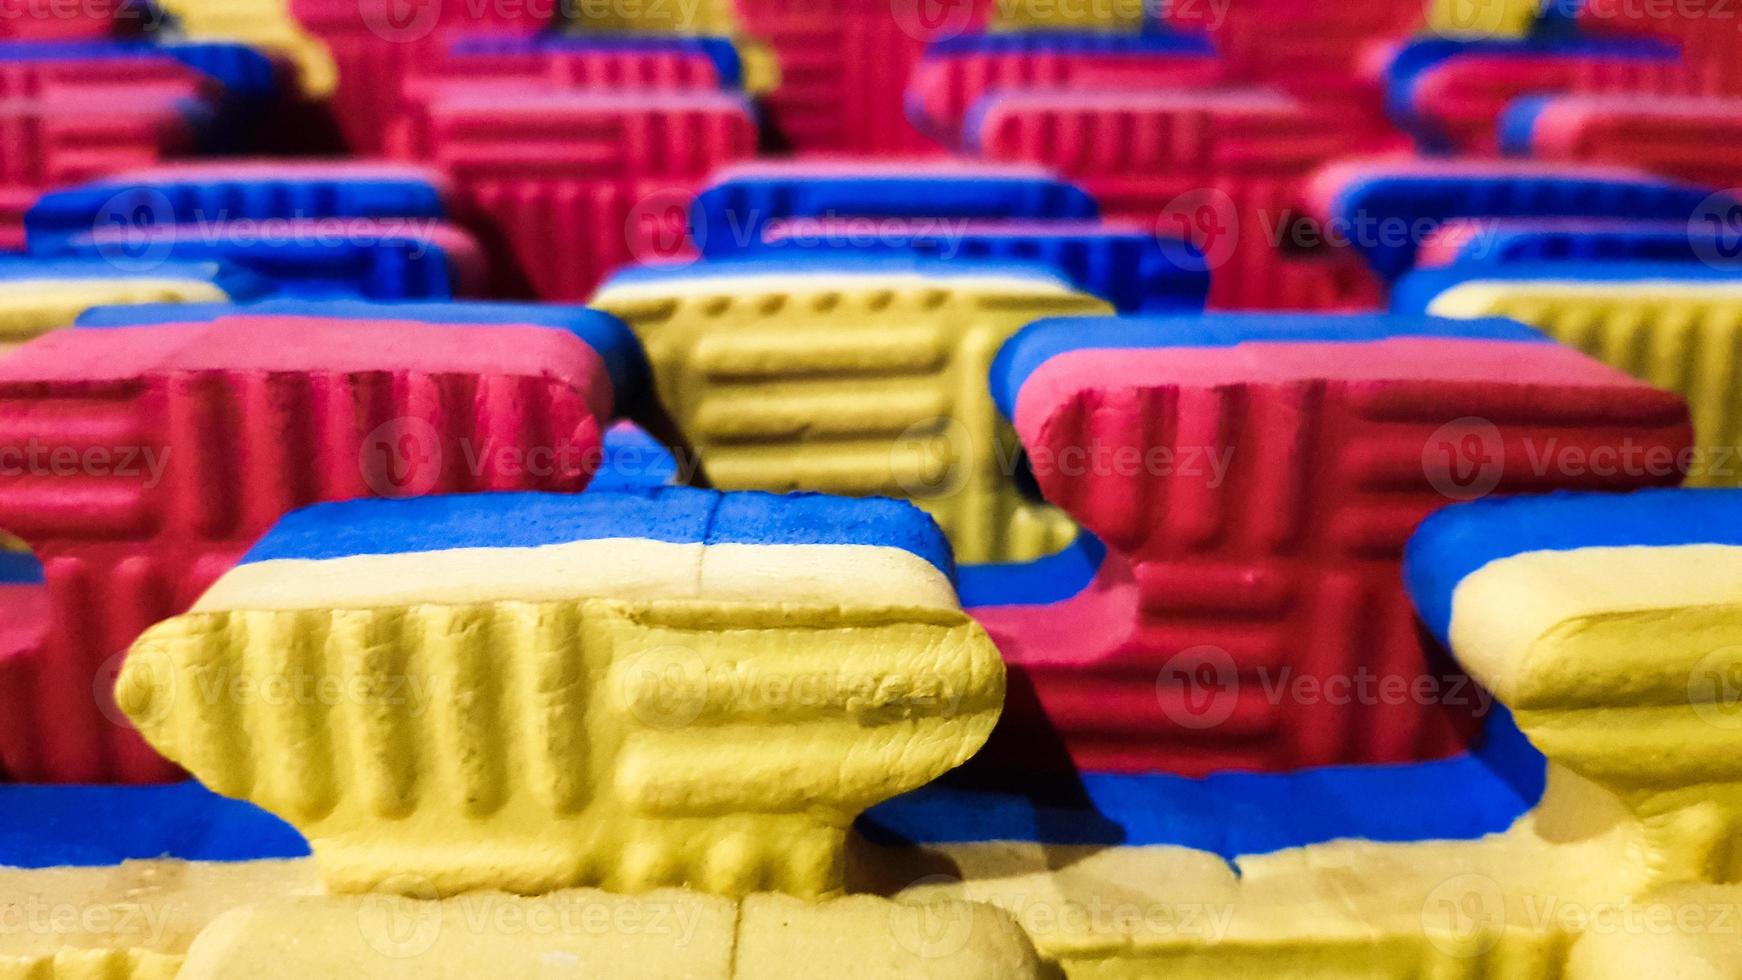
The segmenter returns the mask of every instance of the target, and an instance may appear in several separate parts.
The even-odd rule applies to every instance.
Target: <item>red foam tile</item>
[[[975,608],[1011,666],[1013,694],[983,761],[989,766],[1032,766],[1063,748],[1081,769],[1174,772],[1196,777],[1230,769],[1281,770],[1328,764],[1374,764],[1436,758],[1456,753],[1479,728],[1479,698],[1422,638],[1401,583],[1402,547],[1422,517],[1478,489],[1499,493],[1567,488],[1618,490],[1678,482],[1674,472],[1599,473],[1540,463],[1543,454],[1633,446],[1672,459],[1692,441],[1685,403],[1559,345],[1421,338],[1367,343],[1252,344],[1214,349],[1084,350],[1057,356],[1033,373],[1019,395],[1015,422],[1045,496],[1105,542],[1110,552],[1095,581],[1078,596],[1053,605]],[[1473,437],[1482,448],[1462,474],[1434,457],[1436,439],[1461,448]],[[1384,687],[1436,683],[1433,696],[1387,696]],[[1144,460],[1165,448],[1166,465],[1123,466],[1118,453]],[[1367,696],[1331,696],[1343,683],[1367,685]]]
[[[1464,151],[1492,155],[1498,152],[1497,120],[1507,106],[1521,96],[1557,93],[1627,93],[1659,96],[1686,95],[1696,88],[1684,63],[1625,56],[1560,56],[1535,59],[1467,54],[1443,62],[1421,73],[1413,88],[1414,113],[1434,123],[1452,146]]]
[[[920,111],[938,139],[948,146],[959,145],[962,117],[985,95],[992,91],[1019,90],[1132,91],[1211,87],[1225,80],[1223,68],[1217,60],[1192,53],[1168,58],[1152,54],[1117,55],[1061,51],[954,54],[920,59],[908,83],[909,112]]]
[[[1593,34],[1642,34],[1676,41],[1681,47],[1695,93],[1711,95],[1742,95],[1742,11],[1738,11],[1731,0],[1688,0],[1672,5],[1641,3],[1636,0],[1584,0],[1576,17],[1580,29]]]
[[[315,502],[363,497],[529,489],[578,492],[588,482],[602,452],[600,431],[611,410],[611,383],[598,355],[570,333],[532,327],[482,327],[249,316],[206,324],[131,330],[60,331],[23,346],[0,366],[0,524],[30,544],[43,563],[49,625],[36,645],[6,657],[0,673],[0,759],[13,777],[33,782],[146,782],[178,778],[175,767],[156,756],[115,710],[107,694],[122,653],[144,627],[184,610],[284,512]],[[535,448],[554,453],[552,467],[521,465]]]
[[[685,208],[704,179],[723,165],[751,157],[756,148],[757,128],[748,105],[739,97],[721,93],[591,95],[519,90],[488,94],[468,92],[434,100],[421,108],[400,149],[447,171],[473,223],[504,245],[508,261],[522,272],[535,295],[549,300],[585,300],[605,274],[624,264],[673,254],[664,217],[672,208]]]
[[[1210,306],[1221,309],[1366,309],[1378,305],[1382,290],[1358,256],[1345,249],[1286,248],[1304,182],[1317,165],[1351,151],[1334,115],[1274,93],[1243,91],[1219,93],[1040,93],[1001,95],[985,111],[978,134],[981,151],[995,160],[1039,162],[1092,192],[1107,216],[1144,222],[1164,233],[1191,237],[1213,267]]]
[[[1573,96],[1558,98],[1538,119],[1532,134],[1532,155],[1543,159],[1616,164],[1639,168],[1723,189],[1742,185],[1742,98],[1656,98],[1622,95],[1618,96]]]

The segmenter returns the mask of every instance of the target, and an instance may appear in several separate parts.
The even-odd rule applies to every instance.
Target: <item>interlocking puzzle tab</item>
[[[1347,238],[1381,277],[1390,282],[1412,267],[1421,243],[1436,226],[1457,218],[1625,218],[1687,222],[1710,205],[1711,189],[1620,167],[1526,161],[1356,159],[1329,164],[1312,177],[1304,195],[1309,216],[1331,228],[1349,229]]]
[[[108,226],[132,228],[148,239],[154,227],[188,224],[207,224],[246,220],[255,222],[337,218],[440,219],[450,213],[448,186],[439,173],[419,167],[379,162],[243,159],[216,161],[182,161],[122,173],[44,194],[26,215],[27,231],[32,250],[54,253],[70,238]]]
[[[750,249],[792,253],[849,252],[860,254],[909,254],[938,259],[1037,264],[1054,270],[1080,290],[1110,301],[1119,312],[1153,312],[1203,309],[1212,279],[1204,254],[1183,238],[1165,235],[1131,221],[983,221],[963,219],[880,219],[868,218],[792,219],[765,230],[763,240]]]
[[[1225,75],[1212,44],[1203,35],[1162,33],[1048,32],[964,35],[933,42],[910,74],[906,98],[908,115],[917,127],[946,147],[960,146],[963,117],[984,97],[996,91],[1116,90],[1208,87],[1223,82]]]
[[[1742,183],[1742,152],[1735,149],[1742,138],[1742,98],[1675,98],[1612,95],[1521,98],[1510,105],[1501,121],[1501,148],[1509,154],[1548,160],[1591,162],[1632,166],[1719,188],[1730,188]]]
[[[1423,150],[1495,153],[1499,142],[1497,122],[1507,105],[1517,97],[1562,92],[1616,92],[1659,95],[1684,95],[1693,92],[1694,79],[1676,46],[1648,38],[1604,37],[1467,40],[1421,38],[1397,49],[1385,71],[1388,109],[1394,121],[1414,136]]]
[[[33,781],[140,782],[172,778],[176,771],[147,748],[100,696],[122,650],[149,624],[184,609],[287,509],[320,500],[512,489],[580,490],[598,463],[601,432],[615,396],[605,359],[576,333],[532,325],[468,326],[288,317],[131,330],[66,330],[41,338],[0,359],[0,430],[11,465],[0,476],[0,526],[29,543],[43,564],[49,614],[29,643],[0,654],[0,755],[12,776]]]
[[[1555,265],[1507,266],[1493,277],[1473,269],[1462,282],[1450,282],[1425,305],[1433,315],[1462,318],[1504,316],[1523,321],[1628,373],[1682,394],[1689,401],[1696,439],[1687,479],[1695,486],[1736,486],[1742,483],[1742,423],[1732,398],[1739,382],[1735,340],[1742,327],[1742,265],[1720,272],[1701,266],[1650,264],[1581,265],[1575,268]]]
[[[1012,602],[994,576],[963,597],[998,642],[1012,670],[1013,698],[987,761],[1031,766],[1063,749],[1084,770],[1208,772],[1434,759],[1461,749],[1475,728],[1471,710],[1431,697],[1376,698],[1351,706],[1331,699],[1268,698],[1266,692],[1292,678],[1309,679],[1317,691],[1362,674],[1410,690],[1458,683],[1456,668],[1436,666],[1423,646],[1396,578],[1403,544],[1422,517],[1453,499],[1558,487],[1621,489],[1678,483],[1690,434],[1685,403],[1509,320],[1456,321],[1419,318],[1229,315],[1200,318],[1061,319],[1032,324],[1005,345],[991,373],[995,400],[1017,428],[1041,492],[1105,546]],[[1639,465],[1589,465],[1633,447]]]
[[[307,835],[328,886],[343,891],[380,888],[407,874],[426,879],[439,895],[484,888],[528,894],[595,882],[625,893],[678,885],[733,896],[767,888],[812,897],[841,890],[847,826],[864,807],[925,783],[966,760],[986,738],[1003,702],[1003,669],[996,648],[956,602],[948,546],[932,521],[906,503],[666,489],[637,494],[503,495],[324,505],[289,515],[184,615],[148,630],[131,649],[116,696],[150,741],[219,792],[257,802]],[[366,695],[396,676],[409,685],[404,700],[356,698],[329,708],[203,701],[177,692],[211,674],[263,683],[338,682]]]
[[[948,231],[944,221],[989,220],[1088,220],[1099,216],[1096,202],[1086,191],[1037,166],[959,161],[798,161],[746,163],[719,171],[697,195],[689,213],[689,235],[705,255],[729,254],[753,248],[793,227],[810,228],[815,222],[862,219],[912,219],[917,231],[923,218],[938,221],[933,231]]]
[[[1352,148],[1332,115],[1273,92],[1239,90],[1196,92],[1057,92],[993,94],[979,103],[964,127],[980,152],[993,159],[1044,164],[1091,192],[1107,216],[1143,222],[1164,234],[1187,237],[1206,255],[1214,274],[1209,302],[1215,307],[1322,309],[1371,307],[1379,302],[1379,288],[1357,257],[1346,249],[1288,248],[1305,179],[1315,168]]]
[[[130,272],[102,260],[0,256],[0,353],[49,332],[71,325],[85,311],[98,305],[205,303],[252,299],[270,292],[273,286],[255,274],[218,262],[162,262],[143,272]]]
[[[1074,537],[1074,529],[1058,512],[1023,495],[1013,478],[1019,456],[1015,437],[986,394],[985,378],[999,344],[1033,319],[1051,315],[1106,313],[1108,304],[1079,292],[1043,267],[933,261],[897,256],[780,254],[737,261],[714,258],[685,266],[627,270],[606,283],[592,303],[628,322],[648,351],[662,408],[693,449],[710,484],[724,489],[803,490],[912,499],[940,522],[963,562],[1024,560],[1057,551]]]
[[[1429,518],[1410,547],[1405,572],[1426,624],[1479,680],[1510,706],[1520,727],[1555,765],[1590,782],[1618,800],[1638,826],[1612,874],[1640,889],[1681,882],[1729,884],[1742,880],[1742,855],[1734,848],[1742,804],[1737,693],[1742,671],[1742,627],[1736,603],[1742,576],[1742,540],[1737,534],[1742,491],[1683,490],[1626,495],[1563,494],[1476,502]]]
[[[710,172],[754,153],[758,129],[743,95],[714,92],[588,94],[584,93],[466,90],[439,94],[416,112],[409,143],[397,152],[434,163],[452,178],[468,215],[502,240],[538,297],[550,300],[584,300],[608,272],[633,261],[685,254],[684,221],[692,196]]]

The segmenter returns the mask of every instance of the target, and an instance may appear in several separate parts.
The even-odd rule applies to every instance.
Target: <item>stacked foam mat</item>
[[[1713,10],[1479,0],[1212,3],[796,0],[541,4],[190,0],[86,6],[0,0],[0,977],[1196,977],[1742,978],[1742,429],[1736,345],[1742,330],[1742,53]]]

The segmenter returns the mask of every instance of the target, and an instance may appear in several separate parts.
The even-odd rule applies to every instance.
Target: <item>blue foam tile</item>
[[[1652,489],[1625,494],[1558,492],[1549,494],[1486,498],[1445,508],[1424,519],[1406,548],[1403,573],[1407,590],[1428,627],[1445,643],[1450,625],[1453,593],[1464,578],[1491,562],[1527,552],[1569,550],[1588,547],[1663,547],[1699,544],[1742,545],[1742,489]]]
[[[1539,120],[1554,102],[1554,96],[1538,96],[1521,97],[1512,101],[1501,114],[1498,123],[1499,148],[1502,154],[1513,157],[1529,158],[1534,154],[1534,133]]]
[[[1417,269],[1400,278],[1393,287],[1390,304],[1393,314],[1418,315],[1426,311],[1439,295],[1464,282],[1486,281],[1575,280],[1592,283],[1640,281],[1742,282],[1742,262],[1728,267],[1689,262],[1620,261],[1614,262],[1582,261],[1572,263],[1561,261],[1528,261],[1508,264],[1458,264],[1446,267]]]
[[[234,861],[301,858],[311,853],[304,839],[287,824],[251,804],[218,796],[194,781],[160,786],[49,786],[0,784],[0,867],[112,866],[128,860],[175,859],[196,861]]]
[[[993,361],[989,381],[994,401],[1007,418],[1012,418],[1022,383],[1048,360],[1071,351],[1100,349],[1217,348],[1253,343],[1371,342],[1402,337],[1552,343],[1550,338],[1523,324],[1500,318],[1457,320],[1423,316],[1243,313],[1220,313],[1201,316],[1097,317],[1048,318],[1030,324],[1006,341]]]
[[[463,325],[532,325],[564,330],[578,337],[600,356],[613,383],[618,412],[628,411],[651,386],[651,372],[642,346],[628,326],[610,313],[578,305],[465,300],[444,302],[382,302],[347,299],[276,298],[244,304],[154,304],[92,308],[75,321],[80,328],[118,328],[167,324],[208,322],[228,315],[292,316],[369,320],[402,320]]]
[[[359,163],[355,177],[338,174],[297,174],[295,164],[287,162],[287,172],[272,177],[251,167],[226,174],[215,166],[191,172],[174,168],[118,175],[46,193],[28,210],[25,220],[27,240],[32,251],[60,251],[66,239],[123,221],[139,229],[169,225],[192,225],[241,220],[356,218],[444,218],[446,208],[441,189],[407,167],[403,174],[384,173],[381,167]]]
[[[918,164],[912,174],[878,166],[857,174],[842,166],[824,167],[811,174],[792,169],[774,173],[756,171],[732,174],[699,192],[690,210],[690,236],[706,253],[733,247],[714,242],[716,235],[744,245],[760,240],[768,223],[793,218],[945,218],[971,220],[1051,219],[1094,219],[1100,208],[1086,191],[1061,179],[1038,172],[1019,172],[1007,166],[989,166],[980,172],[968,169],[924,173]]]
[[[457,276],[447,252],[438,244],[414,235],[369,234],[368,240],[316,233],[289,238],[255,238],[250,234],[180,237],[172,241],[149,239],[138,243],[82,236],[59,240],[56,250],[39,249],[35,254],[59,254],[113,260],[117,266],[149,272],[161,256],[176,262],[221,262],[253,270],[276,285],[279,294],[312,298],[359,298],[383,301],[444,299],[452,296]]]
[[[632,423],[622,422],[606,430],[603,442],[603,459],[588,488],[592,492],[608,492],[677,485],[681,482],[680,463],[669,448]]]
[[[1348,181],[1337,189],[1328,209],[1330,219],[1352,229],[1380,222],[1412,230],[1407,236],[1370,236],[1355,242],[1373,269],[1385,280],[1393,280],[1413,268],[1422,230],[1454,218],[1578,218],[1687,221],[1708,204],[1712,190],[1667,178],[1581,167],[1535,172],[1497,167],[1493,172],[1436,170],[1430,166],[1417,171],[1395,170],[1380,163],[1373,174]]]
[[[712,62],[723,89],[741,89],[743,85],[743,66],[738,48],[731,38],[723,36],[624,33],[564,34],[548,32],[534,35],[512,34],[488,34],[468,35],[457,38],[448,50],[455,55],[486,55],[530,52],[585,52],[592,51],[659,54],[672,53],[701,56]]]
[[[965,565],[958,570],[958,593],[965,608],[1013,605],[1041,605],[1064,600],[1078,594],[1092,582],[1106,555],[1106,546],[1092,535],[1084,532],[1070,546],[1054,554],[1027,562]]]
[[[243,557],[243,564],[286,558],[325,560],[364,554],[392,554],[468,548],[525,548],[607,538],[637,538],[676,543],[789,545],[836,544],[898,548],[917,555],[952,577],[954,570],[950,549],[933,519],[909,503],[882,498],[846,498],[810,493],[721,492],[677,487],[657,487],[609,493],[555,494],[515,492],[317,504],[288,514]]]
[[[1522,736],[1503,707],[1490,701],[1481,743],[1472,750],[1449,759],[1400,765],[1327,767],[1286,773],[1223,773],[1200,779],[1164,774],[1081,773],[1074,786],[1009,789],[962,785],[949,779],[873,807],[860,818],[857,828],[872,840],[893,846],[994,841],[1023,841],[1056,845],[1180,846],[1213,852],[1227,859],[1344,839],[1396,842],[1473,839],[1505,830],[1540,800],[1546,783],[1546,762]]]
[[[814,240],[801,234],[769,242],[755,241],[743,246],[733,240],[715,238],[716,248],[712,255],[777,254],[906,254],[955,262],[1032,263],[1050,268],[1076,288],[1109,301],[1123,313],[1202,310],[1209,292],[1211,272],[1202,254],[1188,241],[1129,228],[1085,226],[1063,222],[1054,230],[1041,223],[1024,223],[1005,229],[984,225],[953,229],[945,227],[866,236],[831,237]]]
[[[1655,222],[1604,223],[1600,226],[1556,228],[1525,223],[1508,227],[1506,222],[1497,222],[1461,246],[1451,265],[1467,269],[1477,266],[1500,266],[1537,263],[1691,263],[1721,261],[1725,245],[1732,247],[1735,233],[1700,223]],[[1738,270],[1742,273],[1742,254],[1733,259]],[[1570,274],[1579,275],[1579,266],[1567,270]]]

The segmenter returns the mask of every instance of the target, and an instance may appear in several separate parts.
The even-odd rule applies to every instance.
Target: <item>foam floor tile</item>
[[[1444,222],[1424,241],[1416,258],[1416,268],[1499,266],[1529,263],[1703,262],[1721,261],[1727,235],[1722,228],[1696,222],[1534,218],[1498,219],[1470,218]]]
[[[1735,486],[1742,483],[1742,422],[1733,397],[1738,382],[1733,340],[1742,324],[1742,275],[1681,278],[1681,266],[1667,268],[1632,265],[1609,268],[1617,278],[1585,278],[1590,266],[1556,269],[1540,266],[1520,268],[1518,279],[1489,279],[1478,273],[1460,283],[1449,285],[1428,303],[1428,311],[1445,317],[1504,316],[1525,322],[1624,371],[1687,397],[1694,424],[1695,446],[1689,461],[1689,483],[1699,486]]]
[[[648,351],[662,408],[683,435],[710,484],[728,489],[803,490],[912,499],[940,521],[963,562],[1017,560],[1054,552],[1075,534],[1056,512],[1023,496],[1013,480],[1017,445],[986,394],[985,376],[998,344],[1032,319],[1059,313],[1107,311],[1107,304],[1070,288],[1043,268],[897,257],[785,254],[627,271],[606,284],[593,303],[628,322]]]
[[[995,572],[980,576],[967,597],[1012,666],[1012,699],[985,758],[986,766],[1208,774],[1230,769],[1280,770],[1339,763],[1394,763],[1455,755],[1473,735],[1480,693],[1422,641],[1396,576],[1403,545],[1421,518],[1455,499],[1566,486],[1618,489],[1680,482],[1679,457],[1691,440],[1685,403],[1509,320],[1228,315],[1203,318],[1065,319],[1035,323],[1006,344],[992,370],[993,397],[1014,422],[1042,493],[1106,546],[1092,577],[1082,576],[1087,560],[1054,577],[1053,595],[1031,587],[1001,601]],[[1650,453],[1650,467],[1598,468],[1532,462],[1548,452],[1618,452],[1630,444]],[[1364,679],[1373,689],[1364,695],[1334,688]]]
[[[1509,106],[1500,123],[1502,149],[1512,154],[1547,159],[1635,166],[1718,188],[1730,188],[1742,182],[1742,160],[1733,148],[1742,133],[1742,100],[1731,98],[1662,98],[1629,93],[1604,96],[1538,96],[1520,99]]]
[[[405,496],[440,490],[582,489],[599,459],[601,430],[612,409],[613,389],[601,355],[569,332],[527,325],[478,326],[289,318],[240,330],[216,323],[135,330],[65,330],[37,339],[0,360],[0,415],[7,423],[7,451],[20,463],[5,471],[0,523],[31,545],[43,565],[50,612],[36,636],[0,656],[0,680],[5,706],[0,756],[15,779],[82,782],[163,780],[177,773],[112,716],[100,679],[143,627],[185,608],[283,512],[306,502],[372,495]],[[551,456],[547,465],[529,465],[534,452]]]
[[[187,261],[161,263],[146,271],[132,273],[101,260],[0,257],[0,350],[8,350],[44,334],[68,326],[91,307],[107,305],[203,303],[254,298],[270,291],[272,286],[257,275],[224,263]]]
[[[308,836],[327,885],[342,892],[389,888],[404,875],[419,876],[442,895],[483,888],[533,894],[576,883],[632,892],[673,884],[734,896],[765,888],[814,897],[840,890],[846,828],[863,807],[923,784],[967,759],[987,736],[1003,697],[1003,667],[986,634],[960,611],[949,577],[949,550],[932,522],[905,503],[664,488],[639,493],[447,497],[322,505],[289,515],[185,614],[148,630],[131,648],[116,697],[151,742],[217,791],[261,804]],[[365,692],[331,705],[178,695],[212,672],[261,684],[314,683]],[[365,693],[397,676],[410,685],[389,701]],[[331,663],[313,652],[328,646],[349,652]]]
[[[1708,202],[1713,190],[1627,168],[1526,161],[1443,160],[1354,160],[1337,161],[1316,172],[1305,189],[1307,211],[1318,221],[1354,231],[1350,240],[1381,278],[1392,281],[1412,267],[1422,238],[1437,225],[1456,218],[1573,218],[1690,221]],[[1411,234],[1358,233],[1361,227],[1411,229]]]

